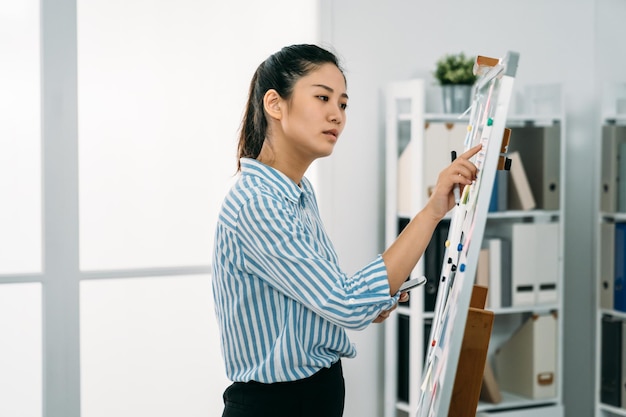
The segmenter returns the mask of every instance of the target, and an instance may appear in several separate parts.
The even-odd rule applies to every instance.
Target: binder
[[[450,130],[449,142],[451,149],[456,151],[460,154],[464,150],[465,144],[465,140],[467,136],[467,124],[462,122],[453,124]]]
[[[615,269],[614,251],[615,249],[615,223],[602,223],[600,231],[600,286],[599,290],[600,294],[600,308],[613,309],[614,305],[614,291]]]
[[[425,363],[431,338],[430,339],[432,327],[432,319],[425,319],[424,322],[423,327],[424,325],[424,331],[423,336],[424,334],[423,343],[423,356],[422,360],[424,364]]]
[[[617,183],[618,187],[617,192],[617,210],[620,212],[626,212],[626,142],[620,142],[618,150],[618,176]]]
[[[535,247],[536,259],[537,283],[536,304],[556,303],[558,299],[557,282],[559,275],[559,223],[541,223],[535,224],[536,238],[536,243]]]
[[[626,353],[624,350],[626,347],[626,321],[622,321],[622,327],[621,354],[622,354],[621,361],[622,368],[621,371],[621,382],[620,386],[621,396],[621,407],[626,409]]]
[[[620,384],[622,380],[622,356],[623,324],[621,320],[612,316],[604,315],[602,318],[601,337],[600,392],[600,399],[602,403],[617,407],[621,407],[621,393]]]
[[[448,134],[446,127],[444,123],[427,123],[424,130],[424,157],[422,162],[424,171],[424,190],[426,190],[425,199],[430,196],[432,189],[435,185],[440,171],[446,167],[451,162],[450,155],[450,151],[447,138]]]
[[[398,220],[397,232],[398,234],[399,235],[409,223],[411,219],[407,217],[399,217]],[[410,297],[408,301],[406,304],[410,306],[411,301]],[[408,279],[407,280],[411,278],[410,274],[406,279]]]
[[[410,346],[410,319],[408,315],[398,314],[398,334],[397,357],[397,394],[398,400],[408,402],[409,400],[409,392]]]
[[[602,131],[602,145],[601,168],[601,179],[602,187],[601,191],[600,210],[606,212],[615,212],[618,207],[618,176],[620,156],[620,144],[626,141],[626,126],[608,125],[604,125]]]
[[[475,284],[480,286],[489,287],[489,248],[484,247],[480,250],[477,263]],[[489,306],[489,302],[487,300],[487,306]]]
[[[509,146],[509,152],[518,152],[523,162],[531,190],[536,202],[536,208],[548,210],[558,210],[561,189],[560,178],[560,168],[561,128],[558,124],[549,126],[527,126],[513,128],[514,139]]]
[[[551,314],[545,315],[536,315],[529,318],[495,353],[496,371],[501,389],[532,399],[541,399],[552,398],[556,397],[557,375],[556,369],[557,345],[557,318]]]
[[[424,287],[424,311],[434,311],[438,290],[439,283],[445,251],[445,243],[447,239],[450,225],[450,220],[442,220],[437,226],[429,243],[425,251],[424,258],[424,270],[427,281]]]
[[[613,309],[620,311],[626,311],[626,288],[624,288],[626,276],[626,223],[615,223],[615,240],[614,263],[615,267],[614,274],[614,304]]]
[[[508,187],[508,198],[507,205],[510,210],[530,210],[536,208],[536,202],[531,189],[524,165],[518,151],[513,152],[509,152],[508,156],[511,161],[511,163]]]
[[[501,285],[501,307],[508,307],[512,306],[512,283],[511,274],[512,270],[511,261],[511,242],[508,240],[503,238],[500,243],[501,247]]]
[[[424,182],[426,193],[425,197],[428,198],[432,189],[435,185],[441,171],[451,163],[451,151],[455,151],[460,154],[464,148],[464,142],[467,132],[467,125],[462,123],[452,123],[430,122],[426,124],[424,131]]]
[[[491,197],[488,211],[492,212],[507,211],[508,189],[508,171],[502,170],[498,170],[495,175],[494,184]]]
[[[397,209],[399,213],[412,213],[411,200],[411,196],[414,195],[415,190],[419,189],[415,183],[414,177],[411,173],[411,158],[414,152],[413,148],[416,146],[415,141],[410,141],[402,151],[398,159],[397,175]]]
[[[480,396],[480,400],[494,404],[498,404],[502,401],[502,397],[498,383],[494,373],[493,368],[488,359],[485,364],[483,379]]]
[[[531,224],[517,224],[512,226],[512,270],[511,274],[512,286],[512,306],[529,305],[534,304],[535,300],[536,270],[534,256],[535,234]]]
[[[489,270],[488,275],[489,280],[488,287],[489,288],[487,305],[491,308],[498,308],[511,306],[511,247],[510,242],[506,239],[498,237],[491,237],[484,240],[485,247],[488,251]]]
[[[558,297],[557,282],[559,271],[559,244],[558,233],[559,227],[558,223],[520,223],[512,225],[511,240],[511,259],[512,305],[516,306],[557,302]]]
[[[501,286],[502,276],[502,247],[500,238],[489,238],[486,242],[489,253],[489,283],[488,300],[487,304],[489,308],[496,309],[502,307],[502,290]]]

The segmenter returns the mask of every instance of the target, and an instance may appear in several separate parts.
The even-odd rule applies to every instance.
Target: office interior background
[[[432,81],[433,64],[442,54],[461,51],[473,55],[502,56],[509,50],[521,53],[517,84],[560,83],[564,92],[566,121],[564,373],[564,401],[567,416],[593,416],[595,335],[594,230],[598,207],[600,115],[605,85],[626,81],[626,2],[622,0],[529,1],[521,2],[303,0],[299,1],[125,0],[0,0],[0,283],[0,417],[217,416],[222,412],[221,393],[228,383],[224,375],[211,296],[210,269],[213,224],[219,204],[234,176],[237,132],[252,72],[261,61],[285,44],[306,42],[322,44],[336,51],[345,65],[350,100],[348,123],[333,155],[311,168],[326,225],[346,270],[354,271],[383,250],[384,183],[383,94],[386,83],[418,77]],[[346,416],[381,416],[383,404],[383,354],[383,326],[374,325],[362,332],[349,332],[358,350],[358,358],[343,361],[347,386]]]

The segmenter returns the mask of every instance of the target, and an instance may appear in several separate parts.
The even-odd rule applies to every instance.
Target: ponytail
[[[265,64],[261,64],[254,74],[250,84],[247,104],[241,125],[238,146],[238,170],[240,170],[240,165],[239,158],[257,158],[262,148],[267,131],[267,122],[264,111],[263,104],[263,99],[264,91],[261,95],[257,82],[260,73]]]

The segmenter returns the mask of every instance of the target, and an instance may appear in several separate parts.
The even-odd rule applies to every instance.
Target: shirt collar
[[[249,158],[241,158],[240,161],[242,175],[251,175],[256,176],[268,182],[282,192],[285,196],[287,198],[295,202],[298,202],[304,190],[298,186],[295,182],[278,170],[262,163],[255,159]]]

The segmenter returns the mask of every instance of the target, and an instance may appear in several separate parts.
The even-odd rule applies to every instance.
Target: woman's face
[[[291,99],[284,102],[287,108],[281,120],[281,125],[286,144],[291,148],[291,152],[295,152],[297,157],[313,160],[317,158],[330,155],[345,125],[346,119],[346,110],[348,99],[345,80],[341,71],[334,64],[325,64],[300,79],[295,83]]]

